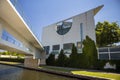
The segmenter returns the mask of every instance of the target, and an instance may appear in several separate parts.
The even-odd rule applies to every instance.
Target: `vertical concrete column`
[[[33,56],[27,56],[25,57],[24,66],[27,67],[34,68],[38,68],[39,64],[38,63],[38,59],[34,59]]]
[[[39,66],[40,65],[46,65],[46,60],[47,59],[43,58],[41,59],[40,60]]]
[[[46,65],[46,54],[47,53],[43,52],[41,54],[40,62],[39,60],[39,65]]]
[[[1,40],[3,29],[2,24],[0,22],[0,38]]]

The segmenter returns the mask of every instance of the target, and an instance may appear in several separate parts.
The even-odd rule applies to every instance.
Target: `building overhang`
[[[43,50],[43,48],[41,44],[37,38],[35,36],[26,23],[17,11],[10,1],[11,0],[0,0],[0,18],[1,18],[5,21],[11,26],[8,27],[10,27],[18,33],[31,44],[35,47],[41,50]]]
[[[101,9],[102,7],[103,9],[104,5],[100,5],[102,6],[99,6],[93,9],[94,11],[94,15],[96,15]]]

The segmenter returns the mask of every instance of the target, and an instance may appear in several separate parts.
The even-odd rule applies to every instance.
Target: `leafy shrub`
[[[59,52],[61,53],[58,55],[58,59],[56,61],[56,65],[58,66],[62,66],[63,67],[67,66],[68,60],[67,56],[65,55],[63,49]]]
[[[46,63],[47,65],[51,65],[54,66],[55,64],[55,55],[51,53],[47,59],[46,58]]]

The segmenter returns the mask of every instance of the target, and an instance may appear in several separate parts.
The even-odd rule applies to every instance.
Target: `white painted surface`
[[[75,43],[76,46],[78,41],[79,42],[81,41],[80,28],[80,23],[83,23],[83,38],[84,40],[87,35],[93,40],[96,42],[95,31],[95,25],[94,18],[95,14],[104,6],[100,6],[96,8],[95,8],[81,14],[74,16],[70,18],[67,19],[69,19],[73,19],[73,23],[71,29],[64,35],[59,35],[56,31],[56,29],[57,25],[56,25],[58,22],[51,25],[49,25],[43,28],[42,38],[42,42],[43,46],[50,46],[50,51],[49,53],[53,52],[52,51],[52,46],[54,45],[58,45],[59,43],[60,47],[60,50],[63,49],[63,44],[66,43]],[[66,19],[64,20],[63,21],[67,20]]]
[[[116,64],[112,65],[108,62],[107,62],[104,67],[104,69],[116,69],[116,65],[114,65]]]

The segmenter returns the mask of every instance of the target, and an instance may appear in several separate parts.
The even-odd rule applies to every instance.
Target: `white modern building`
[[[71,53],[72,44],[74,43],[77,47],[79,53],[83,52],[82,51],[82,42],[85,38],[87,35],[93,40],[96,42],[95,29],[95,24],[94,17],[103,6],[104,5],[100,6],[99,6],[95,8],[80,14],[69,18],[58,22],[47,26],[43,28],[42,39],[42,43],[45,49],[47,54],[50,53],[58,54],[62,48],[63,50],[64,48],[64,52],[67,54]]]

